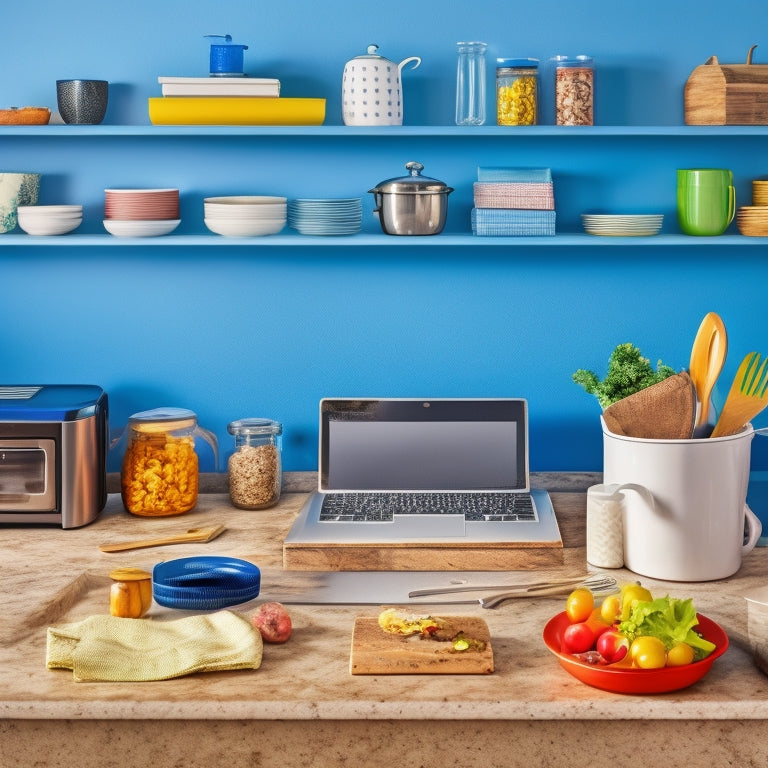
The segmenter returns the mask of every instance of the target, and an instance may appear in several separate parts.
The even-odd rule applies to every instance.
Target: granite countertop
[[[109,571],[122,565],[148,569],[161,560],[204,554],[240,557],[255,563],[262,569],[262,593],[256,601],[231,609],[248,614],[262,601],[311,587],[321,575],[282,570],[282,540],[305,498],[304,485],[287,483],[278,507],[260,511],[236,510],[222,491],[202,494],[195,510],[178,518],[136,518],[124,512],[119,495],[111,492],[105,511],[95,523],[75,531],[48,527],[2,527],[4,614],[0,632],[0,647],[7,662],[0,667],[0,713],[4,719],[33,720],[79,719],[92,720],[182,719],[187,720],[582,720],[586,719],[761,720],[768,718],[768,679],[753,664],[747,645],[745,592],[768,581],[768,549],[758,548],[748,555],[740,572],[725,581],[696,584],[674,584],[642,579],[653,591],[692,598],[700,612],[719,623],[730,636],[731,646],[703,680],[686,690],[655,696],[623,696],[591,688],[571,677],[545,648],[541,635],[545,622],[564,607],[561,597],[514,600],[490,611],[473,604],[442,606],[432,612],[480,616],[490,625],[496,668],[491,675],[352,676],[349,671],[350,642],[356,616],[378,616],[380,605],[289,605],[295,632],[287,644],[266,646],[260,670],[200,674],[157,683],[75,683],[70,671],[45,669],[46,626],[108,612]],[[584,541],[585,494],[565,480],[552,496],[566,548],[564,566],[540,575],[576,575],[586,572]],[[227,530],[215,541],[105,554],[97,548],[102,543],[154,537],[220,521]],[[185,614],[154,605],[149,615],[161,619]],[[531,580],[531,571],[504,575],[513,582]],[[621,571],[618,578],[637,579],[635,575]]]

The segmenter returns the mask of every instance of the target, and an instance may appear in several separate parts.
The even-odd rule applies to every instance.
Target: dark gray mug
[[[64,122],[68,124],[100,124],[104,118],[106,112],[108,100],[108,82],[103,80],[75,79],[71,80],[57,80],[57,99],[59,112]]]

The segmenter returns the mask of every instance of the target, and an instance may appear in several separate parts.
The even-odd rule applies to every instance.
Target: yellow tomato
[[[634,606],[638,602],[642,602],[651,601],[653,598],[649,590],[636,583],[631,583],[623,586],[621,590],[621,614],[620,619],[623,621],[629,618],[631,612]]]
[[[601,616],[604,621],[609,624],[612,624],[619,620],[621,613],[621,599],[620,595],[610,595],[605,597],[601,605]]]
[[[589,589],[581,587],[574,590],[568,597],[566,603],[566,612],[571,623],[577,623],[585,621],[590,617],[594,608],[594,598],[592,593]]]
[[[633,666],[643,669],[658,669],[666,666],[667,660],[666,648],[663,642],[658,638],[651,636],[642,636],[636,638],[632,643],[630,650],[630,655]]]
[[[680,641],[667,652],[667,657],[666,666],[683,666],[692,663],[694,659],[694,653],[693,648],[686,643]]]

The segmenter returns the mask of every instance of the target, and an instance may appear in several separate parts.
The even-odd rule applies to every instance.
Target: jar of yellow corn
[[[538,75],[538,60],[529,58],[519,59],[498,58],[497,61],[496,76],[497,114],[497,125],[514,126],[535,125],[537,121]]]
[[[197,504],[199,481],[199,465],[195,445],[196,437],[209,444],[217,464],[216,436],[198,426],[196,413],[182,408],[159,408],[131,415],[127,427],[127,443],[121,470],[121,493],[124,506],[128,512],[142,516],[168,516],[181,514],[192,509]]]

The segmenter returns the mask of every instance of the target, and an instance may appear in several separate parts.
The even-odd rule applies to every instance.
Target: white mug
[[[601,418],[604,438],[604,483],[608,485],[630,483],[643,487],[653,498],[653,505],[649,504],[645,494],[627,492],[622,502],[624,557],[626,567],[635,573],[657,579],[694,582],[720,579],[730,576],[740,568],[743,556],[753,549],[760,536],[762,524],[746,503],[750,463],[750,449],[754,431],[749,424],[737,434],[718,438],[659,440],[629,437],[611,433]]]

